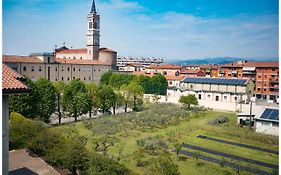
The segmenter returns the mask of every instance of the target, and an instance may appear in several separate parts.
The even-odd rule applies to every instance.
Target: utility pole
[[[250,100],[250,130],[252,126],[251,121],[252,123],[251,117],[252,119],[252,100]]]

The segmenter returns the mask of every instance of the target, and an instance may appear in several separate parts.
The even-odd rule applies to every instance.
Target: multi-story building
[[[102,74],[110,70],[111,70],[111,65],[106,63],[94,60],[67,59],[54,58],[54,55],[50,53],[41,53],[43,54],[38,54],[30,56],[23,56],[3,55],[3,62],[16,71],[25,76],[30,78],[35,81],[42,77],[54,82],[57,81],[63,81],[66,83],[74,79],[79,79],[86,83],[98,83]]]
[[[64,46],[60,48],[56,49],[54,53],[35,53],[28,56],[3,55],[3,62],[21,74],[30,78],[33,80],[37,80],[38,78],[42,77],[46,78],[51,81],[61,81],[68,82],[74,79],[79,79],[87,83],[93,82],[94,83],[98,83],[102,74],[107,71],[116,69],[116,64],[117,52],[106,48],[99,48],[100,44],[100,30],[100,16],[96,13],[95,2],[93,1],[91,10],[87,17],[88,21],[87,36],[87,48],[77,49],[69,49]]]
[[[155,57],[149,58],[137,58],[127,57],[123,57],[121,58],[117,58],[117,66],[119,69],[129,64],[136,64],[146,66],[153,64],[157,64],[158,65],[163,63],[163,59],[159,58],[153,58]]]
[[[167,64],[157,65],[153,64],[151,65],[147,67],[146,66],[146,71],[144,71],[148,74],[154,74],[161,73],[163,75],[173,75],[177,76],[180,75],[180,71],[182,68],[182,66],[175,65],[171,64]]]
[[[279,67],[278,62],[256,62],[238,61],[238,62],[221,65],[225,72],[225,77],[230,78],[250,78],[254,81],[255,85],[254,90],[254,95],[257,99],[264,100],[269,100],[276,101],[279,97]]]

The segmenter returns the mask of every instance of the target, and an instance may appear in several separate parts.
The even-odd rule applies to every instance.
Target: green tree
[[[161,74],[156,74],[158,75],[153,76],[151,79],[153,90],[152,94],[153,93],[155,93],[161,95],[166,95],[168,83],[165,77]]]
[[[152,84],[151,77],[143,75],[142,75],[138,76],[138,78],[139,84],[143,87],[145,95],[146,94],[151,94],[153,93],[152,90],[153,89]]]
[[[81,81],[77,79],[73,80],[66,86],[64,93],[63,100],[63,104],[64,108],[72,118],[73,116],[76,122],[77,121],[77,117],[88,112],[91,106],[91,100],[88,94],[84,83]]]
[[[128,85],[132,80],[136,78],[136,76],[134,75],[123,74],[117,73],[113,73],[110,78],[109,83],[110,86],[114,88],[119,89],[124,85]]]
[[[178,143],[177,143],[174,145],[174,149],[176,152],[176,154],[179,161],[179,154],[182,148],[182,144]]]
[[[112,74],[113,74],[112,71],[109,71],[105,73],[101,76],[100,83],[100,84],[109,85],[109,81]]]
[[[95,111],[97,111],[97,110],[100,105],[100,100],[98,96],[98,86],[96,84],[92,83],[88,84],[86,86],[88,93],[88,94],[91,99],[91,104],[89,112],[89,116],[91,119],[91,116],[93,108],[94,108]]]
[[[181,96],[179,100],[179,102],[188,107],[189,110],[190,108],[190,106],[193,105],[198,105],[198,103],[197,99],[194,95],[190,94],[186,96]]]
[[[113,106],[115,101],[116,101],[116,95],[114,91],[110,86],[106,85],[100,85],[98,88],[98,96],[100,100],[100,108],[102,109],[103,113],[107,111]]]
[[[57,81],[59,82],[54,82],[53,84],[55,89],[56,99],[56,106],[58,107],[56,107],[58,118],[59,116],[59,124],[61,124],[62,113],[61,108],[62,110],[62,100],[64,92],[65,87],[65,83],[62,81]]]
[[[40,99],[38,105],[38,115],[41,120],[47,123],[51,122],[50,121],[50,116],[55,112],[56,108],[56,100],[55,89],[53,85],[50,81],[45,78],[40,78],[35,82],[37,89],[38,95],[39,93]]]
[[[155,158],[151,160],[152,165],[151,166],[151,170],[153,174],[158,175],[179,175],[178,167],[169,156],[160,156],[162,157]]]
[[[142,102],[143,94],[144,93],[143,88],[139,85],[137,81],[131,81],[131,83],[124,89],[128,92],[129,96],[129,97],[133,98],[131,99],[133,103],[133,110],[137,110],[137,105]]]
[[[25,79],[25,84],[33,90],[29,93],[23,94],[14,94],[9,96],[9,109],[11,112],[15,112],[19,113],[28,118],[36,118],[38,115],[38,106],[40,99],[39,92],[38,94],[37,88],[34,82],[28,78]]]

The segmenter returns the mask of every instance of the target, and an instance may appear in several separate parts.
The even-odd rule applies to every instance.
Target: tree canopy
[[[117,98],[115,93],[113,89],[108,85],[100,85],[98,89],[98,94],[100,101],[100,107],[103,111],[103,113],[109,110],[113,105],[116,100],[116,98]]]
[[[26,85],[32,89],[33,90],[29,93],[23,94],[16,94],[10,95],[9,100],[9,109],[10,111],[19,113],[29,118],[36,118],[38,115],[38,104],[41,98],[37,90],[36,84],[31,80],[28,78],[26,78],[25,83]]]
[[[39,118],[43,121],[47,123],[50,122],[50,115],[54,113],[56,109],[56,105],[55,100],[56,98],[55,93],[55,89],[52,83],[48,80],[44,78],[40,78],[35,82],[37,89],[38,95],[39,93],[40,99],[38,105],[38,112]]]
[[[88,94],[87,95],[87,90],[85,84],[81,81],[77,79],[73,80],[66,86],[64,93],[63,100],[63,104],[64,108],[68,113],[70,116],[75,118],[75,121],[77,121],[77,118],[79,115],[86,114],[89,110],[91,106],[91,100]]]
[[[197,99],[194,95],[190,94],[186,96],[181,96],[179,100],[179,102],[183,104],[184,105],[188,106],[188,109],[190,109],[190,106],[193,105],[198,105],[198,103]]]

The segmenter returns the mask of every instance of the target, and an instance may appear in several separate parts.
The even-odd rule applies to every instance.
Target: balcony
[[[243,75],[255,75],[256,73],[257,72],[249,71],[243,71]]]
[[[230,72],[233,74],[237,74],[238,73],[237,70],[235,70]]]
[[[270,83],[273,84],[279,84],[279,79],[277,78],[270,78]]]

